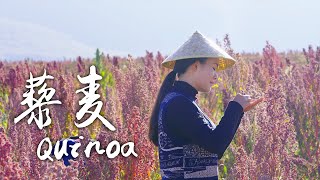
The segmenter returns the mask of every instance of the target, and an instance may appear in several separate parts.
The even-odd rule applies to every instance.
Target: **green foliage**
[[[102,80],[99,81],[99,83],[101,86],[103,94],[105,95],[106,91],[105,93],[107,87],[113,88],[115,84],[115,79],[113,76],[112,72],[108,69],[106,67],[104,63],[105,57],[103,53],[100,53],[99,49],[97,49],[95,54],[96,54],[95,58],[94,59],[94,65],[96,66],[98,73],[98,74],[102,76]]]
[[[235,161],[235,157],[231,150],[228,148],[225,152],[222,158],[220,161],[219,172],[219,179],[226,178],[228,177],[228,172],[234,165]],[[221,162],[222,160],[223,164],[221,164]]]
[[[6,104],[8,104],[9,100],[9,91],[7,90],[3,87],[1,87],[0,90],[0,116],[1,114],[0,118],[0,122],[1,122],[0,126],[4,127],[6,130],[8,126],[7,118],[8,120],[8,116],[7,113],[9,113],[5,111],[6,109]]]

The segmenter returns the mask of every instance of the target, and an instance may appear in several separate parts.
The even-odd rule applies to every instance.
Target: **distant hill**
[[[73,39],[72,37],[60,32],[55,31],[46,27],[40,25],[29,23],[14,21],[0,17],[0,60],[22,60],[28,58],[35,60],[58,60],[66,58],[76,58],[77,56],[90,57],[94,57],[95,49]]]

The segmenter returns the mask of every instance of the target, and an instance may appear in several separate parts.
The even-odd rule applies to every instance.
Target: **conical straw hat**
[[[182,45],[172,54],[165,59],[162,63],[163,66],[172,69],[174,68],[175,62],[177,60],[181,60],[189,58],[200,58],[205,57],[212,58],[216,58],[219,60],[219,64],[218,69],[215,70],[218,71],[224,70],[232,66],[236,63],[236,60],[233,58],[228,54],[220,47],[215,43],[210,40],[204,36],[198,31],[195,31],[192,36]]]

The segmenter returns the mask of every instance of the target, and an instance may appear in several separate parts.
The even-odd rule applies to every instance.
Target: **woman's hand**
[[[265,98],[253,99],[250,98],[250,95],[247,95],[237,94],[233,101],[235,101],[239,103],[243,108],[243,112],[249,111],[250,110],[258,104],[264,100],[265,100]]]

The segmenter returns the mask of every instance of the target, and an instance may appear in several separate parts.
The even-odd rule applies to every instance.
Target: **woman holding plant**
[[[218,46],[197,31],[175,52],[163,61],[162,65],[173,70],[167,75],[161,87],[151,116],[149,136],[151,141],[158,147],[159,152],[160,170],[162,179],[218,179],[218,160],[221,159],[225,151],[231,142],[235,134],[245,112],[251,109],[264,99],[251,99],[249,95],[245,95],[237,94],[235,98],[229,102],[220,123],[216,126],[201,109],[196,102],[198,92],[209,92],[217,77],[217,72],[224,70],[235,64],[236,60],[234,59]],[[178,75],[178,80],[175,79]]]

